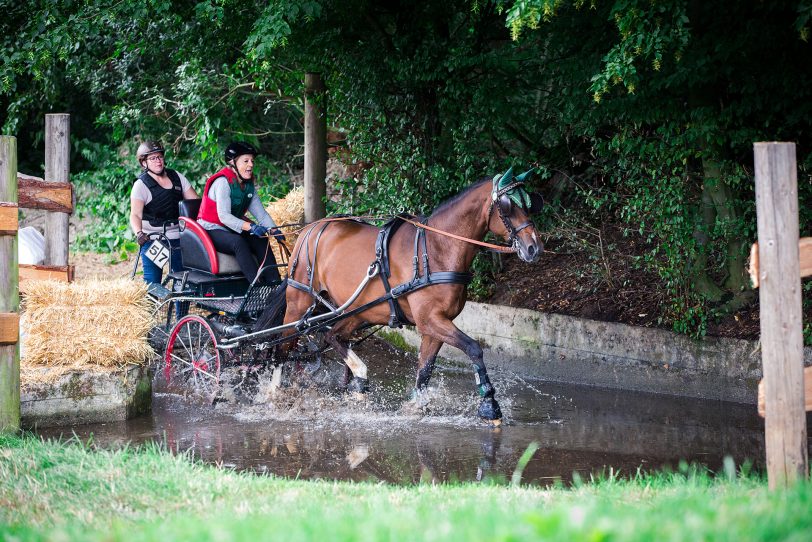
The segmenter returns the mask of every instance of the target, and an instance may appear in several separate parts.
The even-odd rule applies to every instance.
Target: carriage
[[[166,313],[163,329],[166,335],[163,372],[167,382],[188,386],[213,400],[221,390],[223,367],[239,367],[238,385],[249,375],[272,367],[272,384],[279,385],[283,367],[301,368],[303,358],[319,362],[326,348],[334,349],[346,366],[345,381],[348,391],[363,393],[368,389],[366,366],[352,350],[351,338],[366,327],[416,325],[422,336],[413,398],[426,389],[441,345],[445,342],[462,350],[471,358],[477,388],[482,400],[477,414],[483,419],[498,422],[502,416],[484,364],[481,347],[452,323],[465,304],[465,290],[472,277],[469,271],[474,257],[481,246],[502,252],[516,252],[524,261],[535,261],[543,249],[530,216],[541,209],[541,196],[525,191],[524,174],[515,176],[510,169],[502,175],[485,178],[439,206],[428,218],[399,215],[380,228],[353,217],[336,216],[305,225],[287,261],[275,265],[287,268],[286,278],[274,283],[247,282],[231,256],[217,252],[206,231],[195,222],[200,200],[187,200],[181,203],[180,242],[185,271],[169,274],[162,285],[151,285],[149,294]],[[506,247],[483,242],[488,231],[508,241]]]

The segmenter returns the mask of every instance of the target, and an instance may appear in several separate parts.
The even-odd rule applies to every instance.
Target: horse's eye
[[[498,204],[501,212],[505,215],[509,215],[512,209],[512,202],[510,198],[506,194],[499,197]]]

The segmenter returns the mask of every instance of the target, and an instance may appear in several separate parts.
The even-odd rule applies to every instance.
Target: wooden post
[[[304,131],[305,147],[304,178],[305,200],[304,209],[306,222],[311,222],[326,217],[326,163],[327,159],[326,140],[326,92],[320,74],[316,73],[305,73],[305,108]]]
[[[796,156],[795,143],[760,142],[754,144],[760,296],[760,320],[761,346],[765,392],[765,433],[768,479],[770,489],[782,487],[807,476],[807,439],[804,401],[802,318],[798,239],[799,233]]]
[[[47,182],[69,183],[70,155],[70,114],[46,114],[45,153],[45,168],[44,177]],[[62,212],[48,212],[45,218],[45,264],[55,266],[68,266],[69,237],[69,214]]]
[[[17,160],[16,137],[0,136],[0,204],[2,209],[11,210],[0,234],[0,433],[18,431],[20,426],[20,384],[19,335],[19,311],[17,233]]]

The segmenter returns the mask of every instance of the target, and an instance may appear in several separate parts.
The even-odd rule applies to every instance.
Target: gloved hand
[[[274,236],[278,242],[285,242],[286,239],[284,235],[278,227],[274,227],[269,230],[270,235]]]
[[[249,233],[255,236],[259,237],[263,237],[267,235],[269,229],[259,224],[252,224],[250,228]]]
[[[149,235],[145,233],[143,231],[139,231],[136,236],[136,240],[139,245],[139,246],[143,246],[145,244],[149,241]]]

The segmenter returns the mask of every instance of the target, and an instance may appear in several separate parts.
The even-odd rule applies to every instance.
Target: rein
[[[432,227],[417,221],[406,218],[401,216],[402,220],[420,228],[461,241],[476,245],[481,246],[495,252],[506,253],[515,253],[516,249],[511,246],[506,246],[489,243],[468,238],[461,236]],[[388,218],[394,218],[396,215],[387,215],[382,217],[378,216],[373,217],[367,216],[351,216],[328,218],[321,219],[292,231],[290,233],[295,235],[300,233],[313,224],[325,222],[372,219],[384,220]],[[280,228],[286,228],[300,225],[299,223],[277,226]]]
[[[450,233],[407,218],[401,217],[406,222],[410,223],[416,227],[420,228],[464,242],[485,247],[495,252],[506,253],[515,253],[516,249],[511,246],[504,246],[475,240]]]

